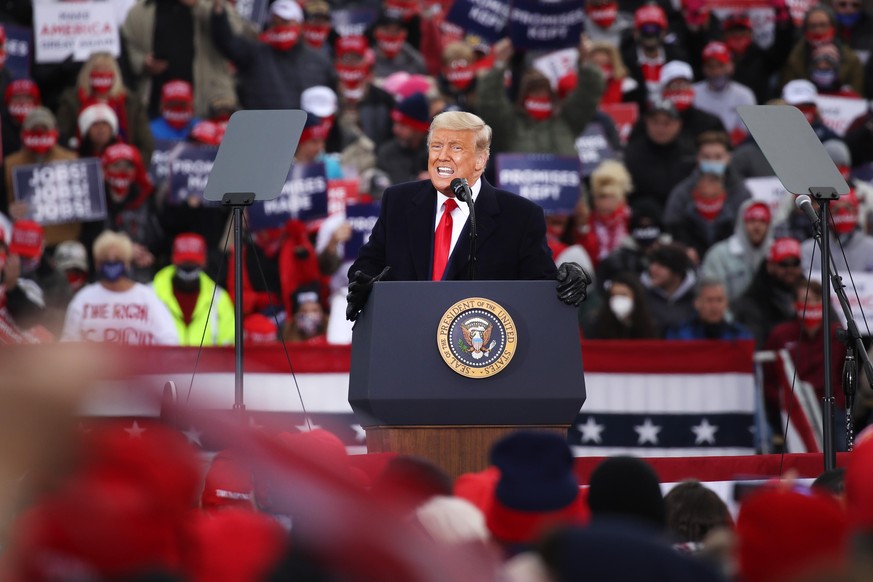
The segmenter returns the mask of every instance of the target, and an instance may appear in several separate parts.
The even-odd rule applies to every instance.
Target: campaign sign
[[[352,261],[356,259],[361,248],[369,238],[380,212],[380,205],[375,203],[370,203],[366,204],[353,204],[348,206],[346,210],[346,219],[350,226],[352,233],[350,239],[344,243],[343,255],[345,260]]]
[[[581,170],[583,177],[588,177],[601,162],[608,159],[615,159],[617,154],[612,147],[606,137],[606,133],[601,123],[594,121],[587,125],[583,133],[578,136],[576,140],[575,145],[581,164]]]
[[[30,68],[30,62],[31,48],[33,45],[33,35],[31,29],[11,24],[5,23],[2,25],[5,30],[7,37],[5,48],[7,53],[7,58],[5,66],[10,72],[14,79],[22,79],[31,77]]]
[[[279,196],[272,200],[256,201],[249,209],[249,225],[252,232],[270,228],[278,228],[290,219],[297,219],[306,222],[313,222],[326,217],[328,213],[328,187],[324,162],[308,164],[295,164],[291,169],[285,184]]]
[[[171,152],[169,158],[169,183],[170,191],[167,197],[168,204],[182,204],[192,197],[202,199],[208,178],[218,151],[218,147],[191,143],[179,143]]]
[[[778,212],[784,198],[787,197],[793,197],[784,187],[779,178],[775,176],[767,177],[749,178],[744,180],[744,184],[750,193],[753,200],[759,201],[768,205],[772,216],[778,216]]]
[[[344,179],[338,179],[328,180],[328,214],[332,215],[345,212],[348,203],[357,201],[359,197],[358,190],[358,180],[355,178],[348,178]]]
[[[148,170],[149,175],[156,187],[160,188],[169,177],[170,173],[170,158],[174,149],[181,143],[176,140],[154,140],[154,149]]]
[[[549,80],[553,88],[557,88],[559,80],[566,76],[576,73],[578,57],[578,48],[573,47],[559,50],[545,55],[534,60],[532,66],[546,76]]]
[[[267,0],[236,0],[234,6],[238,14],[245,20],[254,24],[259,30],[266,21],[267,13]]]
[[[370,24],[374,22],[376,18],[376,12],[374,9],[362,7],[339,10],[335,10],[331,12],[331,20],[332,26],[339,36],[363,36]]]
[[[863,114],[867,111],[867,101],[860,98],[851,98],[819,95],[815,98],[818,110],[824,124],[840,136],[844,135],[851,122]]]
[[[496,169],[497,183],[499,187],[522,196],[538,204],[546,213],[565,212],[573,210],[579,198],[580,174],[580,160],[574,157],[545,154],[498,154],[496,160]]]
[[[639,117],[639,107],[637,103],[618,103],[616,104],[607,104],[601,106],[601,111],[611,117],[619,134],[620,141],[622,145],[626,145],[633,128]]]
[[[85,158],[74,160],[21,166],[13,168],[13,190],[15,200],[28,203],[27,218],[44,225],[50,225],[100,220],[106,218],[106,204],[101,166],[97,158]]]
[[[93,0],[76,2],[35,2],[34,8],[35,54],[37,63],[54,63],[63,61],[72,55],[74,61],[85,61],[94,51],[108,52],[117,58],[120,54],[120,42],[116,16],[113,3]]]
[[[873,329],[873,273],[865,272],[853,269],[851,281],[843,272],[843,283],[847,286],[846,294],[852,314],[863,336],[868,329]],[[839,300],[836,294],[832,292],[832,305],[839,307]],[[845,319],[841,309],[837,309],[840,322],[845,325]],[[820,274],[814,278],[820,280]],[[854,289],[851,288],[854,282]]]
[[[469,35],[475,35],[480,37],[488,43],[493,43],[506,36],[506,29],[508,24],[510,12],[510,3],[503,0],[455,0],[447,14],[445,20],[461,28]]]
[[[509,35],[515,48],[533,50],[546,50],[578,46],[585,18],[584,3],[577,0],[560,0],[546,3],[539,0],[514,0],[509,17]]]

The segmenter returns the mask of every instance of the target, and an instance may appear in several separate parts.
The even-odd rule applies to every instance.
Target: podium
[[[415,281],[376,283],[353,331],[349,394],[349,402],[366,430],[368,452],[393,452],[418,456],[436,463],[454,477],[462,473],[481,470],[488,466],[488,453],[492,444],[508,433],[519,429],[552,431],[565,436],[586,398],[576,310],[557,300],[554,281]]]

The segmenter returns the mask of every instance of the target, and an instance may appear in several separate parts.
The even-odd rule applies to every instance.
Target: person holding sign
[[[16,201],[13,185],[13,172],[16,167],[60,161],[71,161],[76,159],[76,154],[58,145],[58,132],[54,115],[46,107],[36,107],[27,116],[22,127],[22,142],[24,147],[19,151],[8,156],[5,161],[5,181],[9,212],[13,219],[23,218],[28,214],[29,206],[26,202]],[[77,240],[82,230],[80,222],[45,226],[46,245],[52,247],[65,240]]]
[[[577,86],[561,103],[546,76],[533,69],[527,71],[521,79],[517,103],[513,105],[506,96],[504,78],[507,64],[514,51],[510,39],[504,38],[494,45],[494,67],[480,79],[477,95],[478,108],[486,122],[494,128],[493,147],[497,153],[549,153],[568,156],[578,156],[574,143],[594,116],[604,89],[604,81],[599,69],[588,64],[589,42],[582,36],[578,49]]]
[[[347,319],[355,320],[367,301],[373,282],[379,279],[403,281],[428,280],[459,280],[468,278],[469,239],[466,234],[468,209],[466,204],[458,205],[453,187],[461,177],[469,183],[469,195],[476,208],[478,237],[476,257],[476,278],[484,280],[557,279],[558,298],[569,304],[577,305],[584,301],[591,278],[581,267],[573,263],[565,263],[557,270],[546,241],[546,227],[543,211],[534,203],[511,193],[493,188],[482,176],[490,154],[491,128],[479,117],[466,112],[444,112],[434,118],[427,139],[429,155],[428,168],[430,179],[393,186],[384,191],[380,214],[369,239],[350,268]]]

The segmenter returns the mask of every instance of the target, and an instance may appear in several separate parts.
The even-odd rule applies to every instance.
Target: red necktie
[[[451,216],[452,211],[459,206],[454,199],[447,199],[444,205],[444,210],[441,218],[437,226],[434,237],[434,248],[433,271],[432,280],[437,281],[442,279],[448,259],[451,244],[453,225],[453,220]]]

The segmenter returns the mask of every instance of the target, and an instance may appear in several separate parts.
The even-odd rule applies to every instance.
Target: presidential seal
[[[470,378],[485,378],[498,373],[506,367],[515,354],[517,342],[516,330],[513,320],[503,307],[491,300],[483,298],[468,298],[455,303],[444,314],[440,320],[437,333],[437,345],[441,356],[448,366],[457,373]]]

